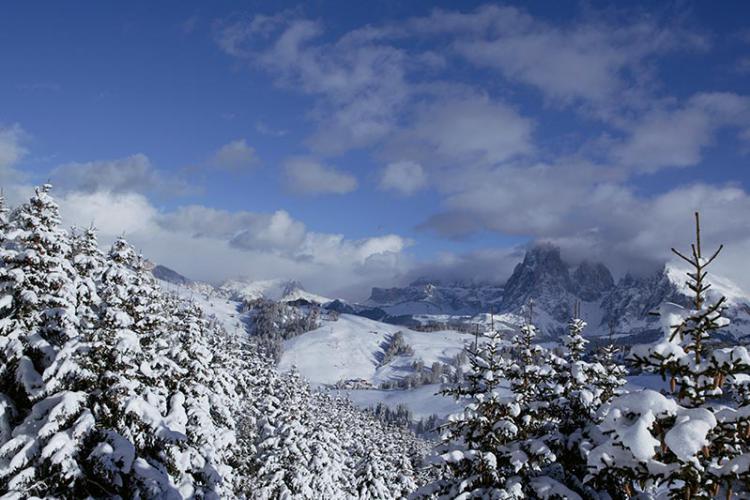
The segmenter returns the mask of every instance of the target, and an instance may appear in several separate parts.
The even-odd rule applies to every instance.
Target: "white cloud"
[[[387,165],[383,170],[380,182],[381,189],[395,191],[404,195],[410,195],[425,187],[427,183],[427,177],[424,170],[420,164],[412,161],[399,161]]]
[[[252,44],[255,38],[267,39],[271,33],[277,30],[296,14],[293,10],[285,10],[273,15],[258,14],[249,18],[236,18],[220,22],[215,25],[215,33],[216,41],[220,48],[228,54],[237,57],[246,57],[252,55],[254,51]]]
[[[426,222],[423,227],[448,236],[459,236],[484,230],[557,243],[572,259],[590,258],[604,261],[618,269],[651,269],[657,264],[670,258],[669,248],[691,240],[693,211],[700,211],[704,221],[703,235],[707,245],[725,243],[730,248],[747,248],[750,221],[745,215],[750,212],[750,195],[740,187],[702,184],[679,186],[653,196],[642,196],[632,188],[617,181],[616,174],[608,181],[601,166],[572,163],[554,165],[540,164],[529,167],[502,167],[475,173],[460,180],[453,176],[453,191],[447,193],[444,212]],[[744,287],[750,286],[750,272],[740,266],[730,272]]]
[[[255,128],[257,132],[263,135],[274,137],[282,137],[288,134],[288,130],[284,129],[277,129],[270,126],[263,121],[260,120],[255,123]]]
[[[460,236],[484,229],[519,235],[551,235],[562,229],[560,220],[580,206],[585,205],[595,186],[603,180],[602,169],[594,165],[584,163],[540,164],[525,164],[517,166],[509,165],[483,169],[459,170],[452,171],[439,185],[445,195],[443,204],[448,211],[434,218],[426,225],[450,236]]]
[[[314,160],[303,158],[293,158],[286,161],[284,168],[287,185],[291,190],[298,193],[315,195],[322,194],[344,194],[354,191],[357,187],[357,179],[352,175],[338,170],[332,167],[324,165]]]
[[[103,234],[112,237],[123,235],[128,236],[150,231],[158,214],[158,210],[142,194],[121,192],[117,193],[99,191],[97,192],[68,192],[58,198],[62,216],[68,226],[75,225],[87,227],[92,223]]]
[[[27,151],[23,145],[23,141],[26,139],[27,135],[18,123],[7,127],[0,127],[0,176],[6,181],[17,177],[18,173],[12,168],[26,155]]]
[[[471,166],[475,164],[495,164],[507,161],[515,157],[533,152],[532,136],[533,124],[531,120],[522,116],[512,107],[500,101],[494,100],[485,95],[464,92],[457,95],[438,94],[436,99],[418,106],[412,121],[387,145],[392,154],[408,153],[421,159],[426,164]]]
[[[163,228],[186,233],[198,237],[208,237],[230,240],[242,227],[253,226],[258,222],[259,214],[244,211],[232,212],[199,205],[190,205],[180,207],[174,211],[161,215],[157,221]]]
[[[302,222],[294,220],[286,211],[280,210],[270,214],[244,211],[230,212],[198,205],[182,206],[171,212],[160,215],[157,221],[163,228],[187,233],[197,237],[206,237],[226,240],[234,247],[247,250],[273,251],[283,253],[295,253],[304,240],[306,229]]]
[[[380,44],[348,34],[334,43],[325,43],[318,39],[323,32],[322,23],[297,17],[288,10],[275,16],[257,15],[250,19],[224,23],[217,32],[217,44],[229,54],[252,62],[254,67],[264,68],[274,76],[278,85],[315,96],[316,104],[309,116],[318,126],[308,141],[314,150],[326,153],[339,153],[353,148],[366,146],[382,139],[394,127],[399,108],[406,102],[408,90],[405,80],[405,55],[402,50],[388,44]]]
[[[173,268],[192,278],[215,282],[242,276],[258,279],[282,278],[299,280],[312,290],[326,294],[363,294],[374,284],[389,284],[409,267],[409,259],[403,252],[411,242],[397,235],[385,235],[355,240],[346,239],[343,235],[311,232],[283,209],[270,214],[246,212],[229,212],[196,205],[165,212],[152,205],[143,195],[126,192],[99,191],[95,192],[68,192],[58,197],[65,225],[88,225],[92,222],[98,227],[102,243],[108,244],[122,234],[150,259]]]
[[[431,281],[440,281],[444,283],[503,283],[511,274],[515,266],[523,257],[524,250],[520,248],[501,248],[499,249],[484,249],[462,254],[448,253],[442,253],[430,261],[417,264],[405,274],[403,282],[408,283],[420,278],[424,278]]]
[[[627,139],[612,150],[612,157],[623,164],[644,170],[651,171],[665,167],[682,167],[695,165],[702,161],[702,151],[714,142],[715,135],[723,127],[750,127],[750,98],[731,93],[701,93],[693,96],[684,105],[663,109],[656,109],[646,114],[631,126]]]
[[[117,193],[131,192],[142,193],[153,193],[175,195],[183,195],[191,191],[186,182],[177,178],[171,178],[156,170],[147,156],[141,153],[118,159],[65,164],[55,168],[50,174],[53,184],[64,190],[94,193],[100,191],[109,191]]]
[[[618,12],[616,18],[592,15],[563,24],[552,25],[517,8],[487,5],[465,14],[448,11],[436,10],[429,16],[411,21],[412,28],[427,35],[451,36],[453,50],[475,65],[497,70],[509,80],[531,85],[553,100],[565,103],[581,100],[601,105],[619,101],[649,80],[649,69],[645,64],[655,56],[674,50],[704,50],[708,45],[706,38],[694,30],[683,28],[677,15],[660,20],[655,16],[645,16],[631,12]]]
[[[222,146],[216,151],[211,160],[212,164],[225,169],[235,171],[239,171],[253,167],[257,165],[259,161],[255,149],[247,144],[246,139],[236,139]]]
[[[232,238],[231,244],[240,248],[263,249],[281,249],[297,248],[305,239],[306,229],[303,223],[295,220],[285,211],[279,210],[266,217],[263,223],[243,230]]]

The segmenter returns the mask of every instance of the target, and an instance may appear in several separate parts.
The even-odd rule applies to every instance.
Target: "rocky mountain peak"
[[[282,297],[288,296],[298,291],[306,291],[301,282],[294,280],[289,280],[283,284]]]
[[[601,263],[594,263],[584,259],[575,270],[571,276],[575,290],[576,295],[583,301],[595,301],[600,299],[608,292],[614,288],[615,283],[611,273],[607,267]]]
[[[521,307],[532,298],[536,300],[545,296],[555,296],[562,298],[575,290],[569,272],[568,267],[563,261],[560,255],[560,249],[550,244],[542,244],[532,247],[526,254],[523,261],[516,266],[504,289],[503,310],[513,310]]]
[[[430,285],[434,286],[441,284],[439,280],[430,279],[423,276],[418,278],[411,282],[408,286],[411,287],[424,287]]]

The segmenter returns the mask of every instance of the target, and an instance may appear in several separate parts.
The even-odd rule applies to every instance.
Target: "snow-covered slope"
[[[326,321],[320,328],[286,341],[279,366],[279,370],[286,371],[295,368],[306,378],[316,385],[329,387],[346,382],[365,389],[335,389],[346,394],[356,404],[365,408],[382,403],[393,408],[399,405],[405,405],[416,419],[425,418],[435,414],[442,418],[459,409],[454,399],[438,394],[441,384],[429,384],[414,388],[381,390],[376,388],[385,382],[397,382],[414,375],[417,363],[429,368],[436,362],[448,364],[463,350],[466,344],[474,342],[474,336],[454,331],[419,332],[349,314],[342,314],[337,321]],[[409,354],[399,355],[382,365],[384,349],[392,335],[399,331],[403,334],[404,340],[414,351]]]
[[[403,405],[408,408],[415,419],[429,418],[432,414],[442,418],[459,411],[462,407],[455,399],[438,395],[442,387],[438,384],[429,384],[417,388],[401,390],[340,390],[357,405],[363,408],[375,407],[378,403],[383,403],[393,409]]]
[[[421,360],[427,368],[435,361],[446,363],[462,351],[466,342],[473,342],[473,336],[453,331],[419,332],[353,315],[342,314],[337,321],[327,321],[319,328],[284,342],[283,354],[278,368],[283,371],[296,367],[302,375],[312,382],[319,384],[332,384],[347,380],[362,379],[376,386],[386,381],[393,381],[413,373],[412,363]],[[413,348],[414,354],[406,356],[397,356],[390,362],[380,366],[384,348],[390,335],[402,331],[405,342]]]

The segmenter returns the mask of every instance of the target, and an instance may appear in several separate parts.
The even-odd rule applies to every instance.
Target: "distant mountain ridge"
[[[611,329],[619,336],[658,336],[658,318],[649,314],[665,301],[688,306],[689,301],[684,272],[679,266],[668,264],[661,270],[646,276],[626,275],[616,282],[608,268],[602,263],[584,261],[573,267],[564,262],[557,247],[549,244],[540,244],[529,249],[504,286],[488,285],[444,285],[432,283],[423,279],[401,288],[373,288],[371,296],[365,304],[403,321],[405,316],[446,315],[480,315],[493,311],[497,322],[513,327],[522,323],[527,314],[529,304],[533,302],[533,320],[547,337],[557,337],[564,332],[574,306],[580,301],[583,318],[589,323],[588,334],[593,335],[607,335]],[[726,335],[743,336],[750,332],[750,297],[727,279],[709,274],[709,281],[714,284],[711,293],[727,295],[728,301],[727,315],[733,322],[725,331]]]
[[[151,272],[157,279],[178,285],[187,285],[193,283],[193,281],[174,270],[163,265],[155,264],[151,270]]]
[[[264,299],[286,302],[309,302],[342,313],[353,314],[388,323],[413,326],[431,323],[475,325],[493,322],[496,328],[516,330],[528,317],[529,304],[533,302],[533,320],[544,337],[554,339],[564,333],[574,305],[580,302],[583,319],[588,323],[587,334],[591,336],[605,336],[611,331],[624,342],[649,340],[659,335],[659,319],[651,314],[664,302],[671,302],[686,306],[690,304],[684,269],[670,262],[657,272],[642,276],[627,274],[616,281],[603,263],[584,261],[572,267],[563,260],[559,248],[549,244],[541,244],[530,248],[504,285],[455,282],[446,283],[423,277],[403,287],[374,287],[368,300],[363,303],[352,303],[338,299],[334,300],[308,291],[297,281],[280,279],[255,281],[247,280],[230,280],[216,288],[194,281],[162,265],[155,265],[151,271],[160,280],[190,288],[209,287],[229,299],[247,302]],[[710,274],[711,294],[728,296],[726,315],[732,322],[723,332],[726,336],[741,337],[750,333],[750,296],[726,278]]]
[[[301,300],[312,303],[321,304],[331,302],[331,299],[311,292],[306,291],[300,282],[293,280],[275,279],[271,280],[248,281],[242,280],[228,280],[219,287],[219,291],[225,294],[233,300],[248,302],[261,299],[266,299],[284,302],[291,302]]]

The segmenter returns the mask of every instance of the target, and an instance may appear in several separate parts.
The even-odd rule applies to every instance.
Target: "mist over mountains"
[[[356,314],[388,323],[412,326],[434,323],[457,324],[484,324],[492,321],[509,329],[516,329],[528,319],[530,304],[533,320],[545,337],[556,338],[563,334],[575,305],[580,303],[583,319],[588,323],[587,336],[607,336],[611,333],[625,343],[630,343],[659,335],[659,319],[652,314],[663,301],[688,306],[684,270],[671,262],[647,274],[626,273],[616,280],[606,264],[585,260],[573,266],[564,261],[559,247],[545,243],[530,247],[504,284],[441,280],[423,276],[405,286],[393,287],[373,287],[368,300],[357,302],[315,294],[315,290],[307,290],[299,281],[282,279],[258,281],[246,280],[230,280],[218,288],[227,296],[248,302],[262,298],[282,302],[300,301],[318,304],[325,308],[342,313]],[[729,307],[726,314],[733,320],[731,326],[725,331],[725,335],[738,335],[750,322],[750,297],[734,283],[721,276],[711,275],[709,279],[715,284],[711,293],[727,295]],[[160,279],[180,285],[191,284],[189,279],[163,266],[157,266],[154,271]]]

